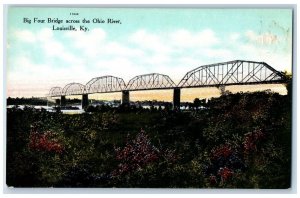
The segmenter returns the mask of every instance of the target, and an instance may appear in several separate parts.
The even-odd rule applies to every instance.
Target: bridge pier
[[[55,99],[55,106],[60,106],[60,99]]]
[[[60,102],[60,106],[66,106],[66,96],[61,96]]]
[[[129,93],[129,91],[122,91],[122,99],[121,104],[129,104],[130,100]]]
[[[83,94],[82,97],[82,103],[81,101],[82,109],[83,109],[87,107],[88,107],[89,103],[88,98],[88,94]]]
[[[180,98],[181,92],[180,88],[174,88],[173,93],[173,109],[179,108],[178,109],[180,108]]]
[[[220,89],[220,94],[223,95],[225,95],[226,91],[225,85],[221,85],[219,86],[218,87],[219,91]]]

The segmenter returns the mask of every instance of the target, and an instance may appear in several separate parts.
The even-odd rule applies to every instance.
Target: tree
[[[286,80],[285,87],[286,85],[287,93],[288,97],[291,102],[292,98],[292,74],[288,74],[288,73],[286,70],[284,73]]]
[[[197,110],[201,104],[201,102],[199,98],[195,98],[194,101],[194,106]]]

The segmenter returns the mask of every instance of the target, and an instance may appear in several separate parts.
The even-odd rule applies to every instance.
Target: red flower
[[[233,171],[230,169],[226,167],[222,168],[220,168],[218,172],[218,175],[220,175],[223,182],[225,182],[229,180],[233,175]]]
[[[146,165],[157,160],[160,157],[158,156],[159,152],[151,143],[148,137],[142,129],[141,131],[132,142],[127,142],[126,146],[122,149],[119,148],[115,149],[116,153],[116,159],[120,161],[122,162],[118,165],[118,170],[114,171],[112,175],[116,175],[128,172],[133,171]]]
[[[53,133],[49,131],[46,132],[40,135],[38,132],[31,132],[30,136],[29,137],[29,145],[28,145],[31,150],[42,151],[53,152],[58,153],[62,153],[64,149],[64,148],[57,140],[53,138]]]
[[[226,158],[230,156],[233,152],[230,146],[226,144],[224,145],[223,145],[219,147],[212,150],[212,158],[215,159],[219,159],[217,158],[222,157]]]

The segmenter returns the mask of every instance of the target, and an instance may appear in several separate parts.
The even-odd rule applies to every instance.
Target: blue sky
[[[34,95],[42,96],[47,94],[52,86],[63,86],[70,82],[87,83],[91,78],[104,75],[114,75],[122,78],[127,82],[136,75],[156,72],[169,75],[177,83],[189,71],[201,65],[240,59],[266,62],[279,71],[291,71],[292,49],[292,11],[288,9],[169,9],[162,8],[158,9],[84,8],[25,8],[9,7],[7,21],[7,81],[8,96],[30,97]],[[23,17],[31,19],[35,17],[41,19],[53,18],[66,19],[92,19],[97,18],[105,20],[109,18],[120,20],[122,24],[107,24],[91,23],[87,25],[89,32],[75,31],[52,31],[52,24],[23,23]],[[71,16],[69,12],[77,12],[79,16]],[[78,28],[83,23],[73,25]]]

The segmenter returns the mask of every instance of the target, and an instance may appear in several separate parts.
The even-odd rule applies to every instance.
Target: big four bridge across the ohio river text
[[[49,92],[49,97],[60,97],[60,106],[66,106],[66,96],[77,95],[82,95],[82,108],[89,106],[88,97],[89,94],[102,93],[122,92],[122,104],[130,103],[129,102],[130,91],[160,90],[165,89],[173,89],[173,107],[176,108],[180,107],[180,93],[182,88],[221,87],[232,85],[268,84],[275,83],[286,83],[286,76],[281,72],[276,70],[265,62],[260,62],[240,60],[235,60],[233,61],[204,65],[196,68],[186,73],[179,83],[176,85],[171,78],[167,75],[157,73],[145,74],[133,77],[127,84],[122,78],[113,76],[102,76],[93,78],[84,85],[79,83],[70,83],[63,87],[52,87]]]

